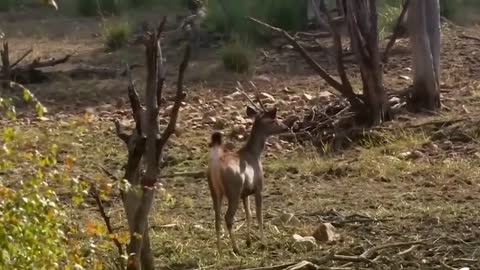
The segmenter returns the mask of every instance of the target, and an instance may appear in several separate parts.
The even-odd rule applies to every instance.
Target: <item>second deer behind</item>
[[[251,132],[247,143],[240,149],[236,152],[230,152],[224,149],[222,145],[222,138],[221,133],[216,132],[211,135],[210,152],[207,175],[215,213],[215,226],[217,241],[217,247],[220,253],[220,237],[222,209],[223,198],[226,198],[228,202],[228,208],[225,215],[225,220],[228,232],[230,237],[233,250],[236,254],[240,253],[235,237],[232,230],[235,214],[242,200],[245,209],[247,224],[247,247],[251,244],[250,232],[251,224],[251,215],[249,203],[249,196],[253,195],[255,199],[257,221],[259,225],[260,235],[260,240],[264,243],[262,206],[262,193],[264,182],[263,171],[261,163],[261,156],[264,149],[267,138],[270,136],[286,132],[288,131],[288,127],[279,121],[276,117],[277,109],[266,110],[264,106],[260,102],[261,108],[257,107],[257,110],[247,105],[247,116],[254,120]]]

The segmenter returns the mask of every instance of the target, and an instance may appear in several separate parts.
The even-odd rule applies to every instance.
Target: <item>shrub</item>
[[[274,26],[279,27],[289,31],[299,30],[306,26],[307,21],[306,14],[306,1],[278,0],[266,0],[261,2],[260,14],[255,15]],[[255,14],[255,8],[252,13]]]
[[[114,51],[124,47],[128,40],[130,32],[130,26],[128,22],[122,22],[118,23],[110,23],[104,27],[104,40],[106,49],[110,51]]]
[[[306,1],[278,0],[263,0],[265,1],[249,0],[240,1],[234,0],[223,0],[223,5],[217,0],[210,0],[208,3],[208,14],[205,22],[210,30],[225,33],[230,33],[234,32],[250,39],[256,39],[264,33],[259,31],[259,27],[245,20],[245,16],[253,16],[275,26],[283,28],[286,30],[301,30],[306,24]]]
[[[5,12],[10,11],[13,6],[14,2],[14,0],[0,0],[0,10],[1,12]]]
[[[66,156],[63,164],[56,162],[59,154],[57,145],[51,144],[46,131],[38,132],[33,137],[26,125],[16,125],[15,118],[15,111],[13,104],[0,97],[0,117],[6,112],[5,116],[13,120],[0,128],[0,171],[4,172],[0,176],[0,269],[86,269],[101,269],[99,258],[90,258],[85,255],[87,250],[79,244],[75,236],[84,232],[73,219],[68,218],[69,211],[75,204],[62,204],[53,187],[57,186],[69,186],[73,189],[70,194],[74,202],[81,202],[85,193],[85,183],[74,180],[70,174],[73,163],[73,157]],[[11,83],[11,87],[16,90],[23,91],[23,100],[34,103],[40,117],[46,110],[29,90],[18,84]]]
[[[77,0],[77,11],[79,15],[84,16],[95,16],[100,13],[106,15],[111,15],[120,13],[122,9],[122,3],[118,0]]]
[[[402,11],[402,7],[397,5],[393,6],[389,5],[384,5],[379,7],[378,16],[378,28],[380,40],[386,37],[388,32],[392,32]]]
[[[101,0],[99,1],[100,5],[100,9],[102,13],[103,14],[110,15],[119,14],[121,11],[121,2],[118,0]]]
[[[237,42],[232,42],[225,45],[222,49],[222,57],[224,68],[230,71],[241,73],[244,73],[250,70],[253,60],[254,53],[250,47],[246,44],[236,41]]]
[[[97,0],[77,0],[77,10],[79,14],[79,15],[86,16],[94,16],[98,14],[98,11]]]

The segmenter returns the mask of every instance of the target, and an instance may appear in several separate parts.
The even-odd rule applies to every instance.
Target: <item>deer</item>
[[[262,192],[264,185],[264,176],[261,161],[261,157],[264,150],[267,138],[271,136],[287,132],[289,128],[277,119],[277,107],[267,110],[261,101],[257,90],[256,98],[260,106],[256,105],[245,92],[241,91],[247,98],[254,107],[246,105],[246,115],[253,120],[253,123],[248,140],[238,151],[229,151],[223,147],[222,140],[222,133],[216,130],[212,133],[209,145],[209,156],[207,172],[208,183],[215,213],[215,228],[218,253],[221,253],[221,220],[223,200],[226,198],[228,202],[228,207],[224,218],[234,254],[241,254],[237,244],[236,239],[232,230],[234,222],[234,217],[242,200],[245,211],[247,224],[247,234],[246,245],[250,247],[251,243],[250,233],[251,227],[251,215],[249,197],[253,195],[255,199],[256,214],[257,222],[259,226],[260,240],[263,246],[265,245],[262,208],[263,201]]]

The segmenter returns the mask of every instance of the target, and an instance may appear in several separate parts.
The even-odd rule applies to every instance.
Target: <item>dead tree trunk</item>
[[[385,91],[383,85],[383,73],[379,51],[379,47],[376,0],[346,0],[346,14],[352,48],[359,64],[363,86],[363,97],[365,105],[367,121],[372,125],[377,125],[390,118]]]
[[[117,136],[126,143],[128,148],[128,158],[124,177],[132,187],[122,192],[121,195],[129,225],[130,235],[130,242],[128,246],[128,260],[127,269],[136,270],[148,270],[155,269],[153,257],[151,250],[148,229],[148,217],[153,202],[155,189],[159,174],[158,166],[165,146],[170,136],[174,132],[179,111],[182,102],[186,96],[183,90],[183,75],[187,67],[190,55],[190,46],[188,46],[179,70],[176,95],[169,122],[165,130],[160,134],[158,122],[158,102],[161,98],[165,73],[164,65],[161,55],[160,36],[165,22],[165,18],[156,31],[146,33],[143,38],[146,49],[147,82],[145,100],[146,109],[142,108],[137,92],[130,76],[128,91],[132,112],[136,125],[133,134],[127,134],[117,120],[116,124]],[[141,169],[141,162],[147,167],[144,174]]]
[[[413,63],[414,77],[413,90],[408,99],[410,108],[415,111],[436,111],[441,107],[440,100],[440,41],[440,5],[438,0],[411,0],[408,19],[410,39],[413,54]]]

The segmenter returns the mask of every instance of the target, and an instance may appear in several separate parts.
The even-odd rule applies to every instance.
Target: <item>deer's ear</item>
[[[277,109],[275,106],[274,108],[266,112],[266,115],[272,119],[275,119],[277,114]]]
[[[255,109],[249,106],[247,106],[247,110],[246,111],[247,117],[252,118],[252,119],[256,117],[258,113],[257,112]]]

